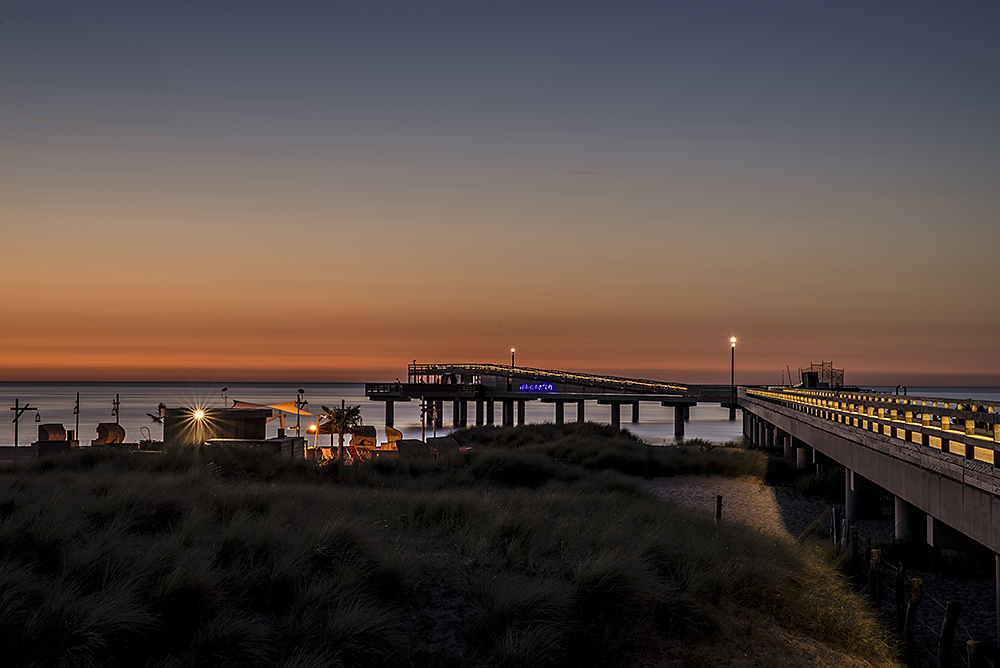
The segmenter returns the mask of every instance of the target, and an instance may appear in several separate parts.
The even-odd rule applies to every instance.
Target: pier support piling
[[[577,403],[577,422],[582,424],[585,420],[585,401],[580,399]]]
[[[564,424],[564,402],[558,400],[555,404],[555,424]]]
[[[852,521],[870,519],[877,519],[880,515],[880,498],[881,488],[862,476],[849,469],[845,469],[845,503],[847,519]]]
[[[897,495],[894,499],[895,540],[914,540],[924,544],[927,539],[927,514],[916,506],[906,501]]]
[[[676,440],[682,440],[684,436],[685,430],[684,422],[685,406],[677,405],[674,408],[674,435]]]
[[[388,427],[394,427],[394,402],[387,400],[385,403],[385,425]]]

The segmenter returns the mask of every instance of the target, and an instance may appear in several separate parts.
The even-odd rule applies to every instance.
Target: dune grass
[[[658,472],[724,471],[736,476],[760,469],[754,453],[724,448],[678,455],[595,425],[469,431],[456,435],[474,449],[434,463],[381,460],[358,466],[318,465],[277,459],[261,451],[190,447],[157,455],[90,450],[25,466],[0,467],[0,593],[0,665],[147,666],[625,666],[668,646],[738,653],[740,642],[764,642],[753,633],[755,619],[880,664],[891,660],[874,618],[820,553],[740,525],[708,523],[643,493],[636,476]],[[785,646],[775,640],[768,660],[781,662]]]

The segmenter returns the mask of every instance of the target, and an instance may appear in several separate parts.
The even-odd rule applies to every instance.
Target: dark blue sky
[[[32,289],[37,298],[14,305],[19,325],[0,345],[35,370],[64,342],[28,343],[55,303],[84,319],[101,319],[128,303],[126,342],[149,338],[157,323],[176,322],[168,355],[193,373],[210,364],[265,364],[252,353],[274,342],[280,330],[241,328],[238,314],[264,303],[321,318],[295,366],[308,369],[333,338],[357,357],[329,360],[323,373],[350,367],[357,378],[419,355],[490,359],[511,346],[537,351],[539,365],[671,372],[722,368],[731,331],[747,339],[748,364],[766,371],[823,357],[873,372],[1000,373],[994,338],[1000,315],[974,295],[997,290],[996,251],[1000,235],[1000,7],[989,3],[473,3],[7,2],[0,12],[0,194],[8,204],[0,215],[15,248],[38,248],[81,264],[101,256],[138,271],[120,302],[102,297],[116,275],[100,271],[32,278],[32,253],[19,255],[1,270],[8,284]],[[210,297],[169,297],[152,309],[138,295],[167,292],[186,295],[233,284],[254,287],[227,295],[232,311],[215,307]],[[109,342],[72,345],[75,356],[132,368]],[[352,286],[342,308],[362,332],[341,331],[340,308],[319,309],[331,284]],[[469,276],[457,285],[440,288],[443,266]],[[394,322],[408,322],[408,338],[385,334]],[[133,359],[151,359],[155,349],[138,346]],[[235,338],[248,358],[227,357]],[[941,310],[964,315],[944,325]],[[463,337],[441,334],[462,322]],[[284,284],[291,265],[297,290]]]

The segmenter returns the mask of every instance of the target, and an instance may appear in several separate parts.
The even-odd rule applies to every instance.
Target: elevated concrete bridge
[[[1000,618],[1000,403],[923,397],[904,397],[870,392],[818,390],[739,388],[738,401],[743,411],[744,435],[756,444],[783,446],[786,456],[795,456],[800,467],[822,467],[834,461],[845,468],[846,513],[849,520],[865,519],[878,512],[882,495],[892,494],[894,501],[896,539],[916,539],[941,548],[989,551],[995,555],[997,582],[997,613]]]

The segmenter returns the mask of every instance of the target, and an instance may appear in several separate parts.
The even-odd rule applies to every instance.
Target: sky
[[[506,363],[514,346],[518,365],[689,382],[729,382],[733,335],[737,383],[779,383],[782,371],[832,359],[849,383],[1000,385],[1000,5],[990,3],[856,2],[214,2],[6,1],[0,10],[0,380],[392,380],[412,361]]]

